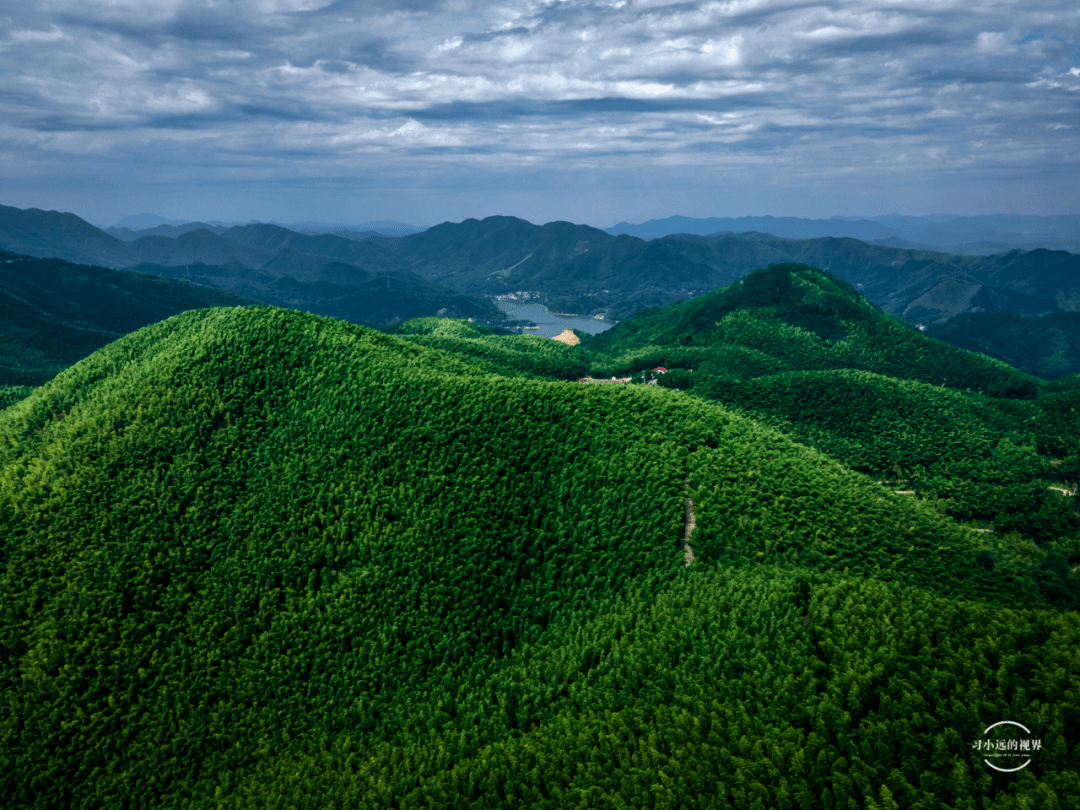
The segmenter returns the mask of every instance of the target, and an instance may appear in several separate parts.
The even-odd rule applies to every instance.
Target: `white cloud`
[[[644,95],[661,95],[669,93],[674,89],[674,85],[667,85],[655,83],[639,83],[621,82],[617,84],[618,90],[625,95],[633,97]]]
[[[976,39],[976,48],[981,53],[993,55],[1009,55],[1014,53],[1018,50],[1016,45],[1011,42],[1003,32],[980,32]]]
[[[11,40],[22,43],[27,42],[36,43],[53,42],[64,38],[64,34],[58,27],[54,25],[48,31],[34,30],[11,30],[8,35]]]

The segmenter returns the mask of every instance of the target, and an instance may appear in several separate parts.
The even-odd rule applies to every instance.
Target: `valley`
[[[756,269],[779,263],[801,263],[822,269],[851,284],[877,306],[916,325],[932,327],[969,312],[1002,312],[1030,316],[1080,309],[1079,254],[1050,249],[1011,249],[991,255],[955,255],[932,250],[890,247],[846,237],[784,238],[765,233],[673,234],[648,240],[566,222],[537,225],[508,216],[440,224],[418,233],[357,239],[331,234],[304,234],[265,224],[185,231],[174,237],[147,235],[125,242],[69,214],[0,207],[0,248],[16,253],[188,279],[266,303],[299,308],[359,322],[383,325],[446,310],[451,317],[469,317],[496,327],[503,319],[492,299],[526,290],[550,310],[620,321],[645,308],[665,306],[732,283]]]

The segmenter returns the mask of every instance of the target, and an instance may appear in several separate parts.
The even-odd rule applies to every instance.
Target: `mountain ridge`
[[[270,277],[313,281],[322,267],[344,260],[369,272],[408,271],[438,288],[449,288],[474,299],[473,310],[492,323],[499,317],[477,299],[523,292],[554,310],[623,319],[641,308],[666,305],[727,284],[769,263],[795,262],[821,267],[853,284],[884,309],[913,323],[929,326],[977,309],[1033,314],[1080,310],[1080,255],[1051,250],[1011,251],[991,256],[956,256],[939,252],[887,247],[849,238],[825,237],[801,240],[742,233],[709,237],[681,234],[646,241],[572,223],[556,222],[538,226],[510,216],[443,224],[414,235],[360,239],[329,234],[308,235],[265,224],[232,227],[219,235],[203,228],[176,237],[148,236],[125,243],[75,219],[2,207],[0,214],[0,246],[34,255],[51,254],[64,258],[105,264],[118,267],[241,264]]]
[[[1079,626],[1071,606],[1080,595],[1066,555],[952,521],[935,499],[913,499],[724,406],[658,386],[605,386],[519,377],[419,341],[305,313],[260,306],[187,311],[112,342],[0,414],[0,686],[3,691],[0,791],[13,810],[34,807],[386,806],[394,801],[436,808],[660,805],[708,808],[799,805],[820,810],[836,804],[922,807],[1066,803],[1080,793],[1076,765]],[[981,739],[989,717],[1018,717],[1045,746],[1032,777],[1020,779],[990,773],[971,741]],[[493,341],[476,326],[444,321],[415,329],[424,339]],[[580,348],[515,335],[503,340],[574,356]],[[685,566],[687,498],[694,504],[693,565]],[[1021,452],[995,433],[994,461]]]
[[[654,219],[635,225],[624,222],[603,230],[611,234],[624,233],[650,239],[680,233],[704,235],[726,230],[737,232],[755,230],[771,233],[783,238],[851,237],[870,242],[895,239],[924,244],[931,249],[961,248],[952,252],[965,252],[964,247],[974,248],[976,244],[998,242],[1010,247],[1039,242],[1080,242],[1080,214],[1042,216],[997,214],[971,216],[949,215],[922,217],[891,215],[868,217],[836,217],[825,219],[761,216],[692,218],[678,215],[662,219]]]

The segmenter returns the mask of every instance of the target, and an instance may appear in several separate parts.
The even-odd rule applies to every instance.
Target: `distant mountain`
[[[825,269],[856,286],[862,294],[886,310],[914,323],[929,325],[973,309],[1008,311],[1034,315],[1049,311],[1080,309],[1080,256],[1064,252],[1016,250],[990,257],[955,256],[937,252],[882,247],[850,238],[783,239],[756,232],[705,237],[681,234],[645,241],[624,234],[616,237],[589,227],[556,222],[538,226],[510,217],[496,217],[441,225],[401,240],[402,256],[416,272],[463,291],[492,295],[523,289],[539,292],[548,306],[561,311],[600,314],[619,320],[644,307],[664,305],[726,285],[761,267],[791,261]]]
[[[265,223],[270,225],[308,236],[330,234],[361,240],[372,238],[388,239],[421,232],[422,228],[392,221],[381,221],[350,226],[306,222],[297,224]],[[105,229],[107,233],[121,240],[130,242],[146,236],[163,236],[175,238],[185,233],[201,229],[205,229],[219,235],[232,228],[241,227],[234,223],[210,223],[198,221],[175,224],[167,223],[139,229],[117,226]],[[249,225],[262,223],[246,223]]]
[[[132,270],[188,280],[230,291],[257,301],[334,317],[357,323],[392,325],[408,319],[427,316],[470,318],[486,323],[499,324],[507,319],[490,300],[460,292],[431,282],[407,270],[370,271],[342,262],[326,262],[319,259],[311,271],[297,277],[276,271],[273,260],[263,269],[252,269],[238,264],[210,265],[199,263],[179,266],[137,265]],[[308,256],[284,249],[275,256],[292,272]]]
[[[114,225],[113,228],[124,230],[129,230],[136,231],[154,228],[162,225],[175,226],[183,224],[184,220],[169,219],[155,214],[147,213],[125,216]]]
[[[374,235],[379,238],[358,239],[330,234],[308,235],[270,224],[254,224],[246,226],[230,228],[220,235],[225,239],[253,250],[265,251],[269,254],[286,249],[311,256],[326,257],[335,261],[343,261],[374,269],[388,269],[402,266],[382,245],[392,238]]]
[[[940,250],[953,253],[987,255],[1016,247],[1069,249],[1080,247],[1080,215],[1040,216],[1012,215],[993,215],[966,217],[954,215],[922,217],[887,215],[867,218],[839,217],[828,219],[808,219],[789,217],[692,218],[676,216],[635,225],[624,222],[605,230],[612,234],[628,234],[648,239],[679,233],[707,235],[723,231],[737,232],[755,230],[786,238],[801,239],[825,237],[848,237],[890,246]]]
[[[175,238],[189,232],[204,229],[219,235],[229,228],[221,225],[213,225],[202,222],[189,222],[178,225],[163,224],[139,230],[134,230],[124,227],[115,227],[106,229],[107,233],[123,241],[131,242],[146,236],[163,236],[171,238]]]
[[[186,310],[206,307],[247,305],[253,301],[214,288],[155,276],[73,264],[57,259],[38,259],[0,251],[0,340],[5,348],[0,363],[0,385],[40,385],[73,363],[123,335]]]
[[[303,309],[363,323],[386,324],[422,316],[449,315],[500,324],[506,318],[491,301],[428,279],[411,271],[398,255],[397,239],[377,234],[361,240],[330,235],[309,236],[268,224],[182,230],[175,237],[147,234],[126,242],[99,230],[73,215],[0,206],[0,248],[41,257],[56,257],[76,263],[93,264],[188,280],[216,287],[262,302]],[[158,225],[154,230],[174,227]]]
[[[333,233],[344,231],[368,231],[387,236],[402,236],[422,232],[425,228],[393,220],[381,220],[348,225],[307,221],[299,223],[272,223],[291,230],[310,235]]]
[[[58,258],[75,263],[121,268],[130,263],[131,251],[127,244],[97,228],[73,214],[35,209],[21,209],[0,205],[0,248],[14,253],[44,258]]]
[[[679,216],[674,216],[659,220],[651,220],[639,225],[633,225],[623,222],[604,230],[613,235],[626,234],[646,239],[653,239],[672,234],[683,233],[706,235],[724,231],[735,232],[759,231],[787,238],[806,239],[828,236],[857,238],[866,241],[886,238],[897,235],[894,230],[886,226],[866,220],[819,220],[773,216],[699,219]]]
[[[930,221],[925,218],[892,216],[882,217],[876,220],[900,232],[907,232],[922,241],[940,245],[984,242],[999,242],[1013,244],[1080,239],[1080,214],[1048,216],[998,214],[994,215],[960,216],[945,220]]]
[[[470,316],[490,318],[492,311],[480,298],[523,293],[556,311],[601,316],[618,321],[646,307],[662,306],[724,286],[761,267],[788,261],[822,268],[847,281],[882,309],[927,327],[972,310],[1003,311],[1032,315],[1061,310],[1080,310],[1080,255],[1050,250],[1014,250],[990,256],[959,256],[940,252],[871,244],[852,238],[787,239],[760,231],[722,231],[713,236],[678,234],[645,241],[563,221],[537,225],[510,216],[441,224],[423,232],[396,237],[351,231],[341,234],[306,234],[269,224],[238,225],[216,233],[205,228],[169,236],[143,236],[127,243],[102,232],[74,216],[0,207],[0,247],[22,253],[121,268],[130,267],[171,275],[152,267],[245,267],[272,281],[291,278],[302,284],[327,281],[319,275],[328,267],[339,277],[341,263],[355,266],[358,279],[369,273],[411,272],[410,284],[431,284],[434,298],[449,291],[474,298]],[[254,294],[228,286],[243,295]]]

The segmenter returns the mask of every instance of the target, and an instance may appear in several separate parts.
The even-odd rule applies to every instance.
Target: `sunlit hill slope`
[[[76,364],[0,415],[0,789],[8,807],[906,807],[1068,807],[1080,794],[1080,630],[1066,576],[1062,594],[1045,590],[1037,564],[999,551],[986,566],[987,536],[718,404],[659,386],[594,386],[519,374],[513,363],[554,362],[549,340],[450,351],[453,340],[489,341],[480,332],[391,336],[332,319],[268,307],[193,310],[130,334]],[[1045,743],[1036,768],[1009,776],[987,770],[971,743],[991,721],[1022,716]]]

